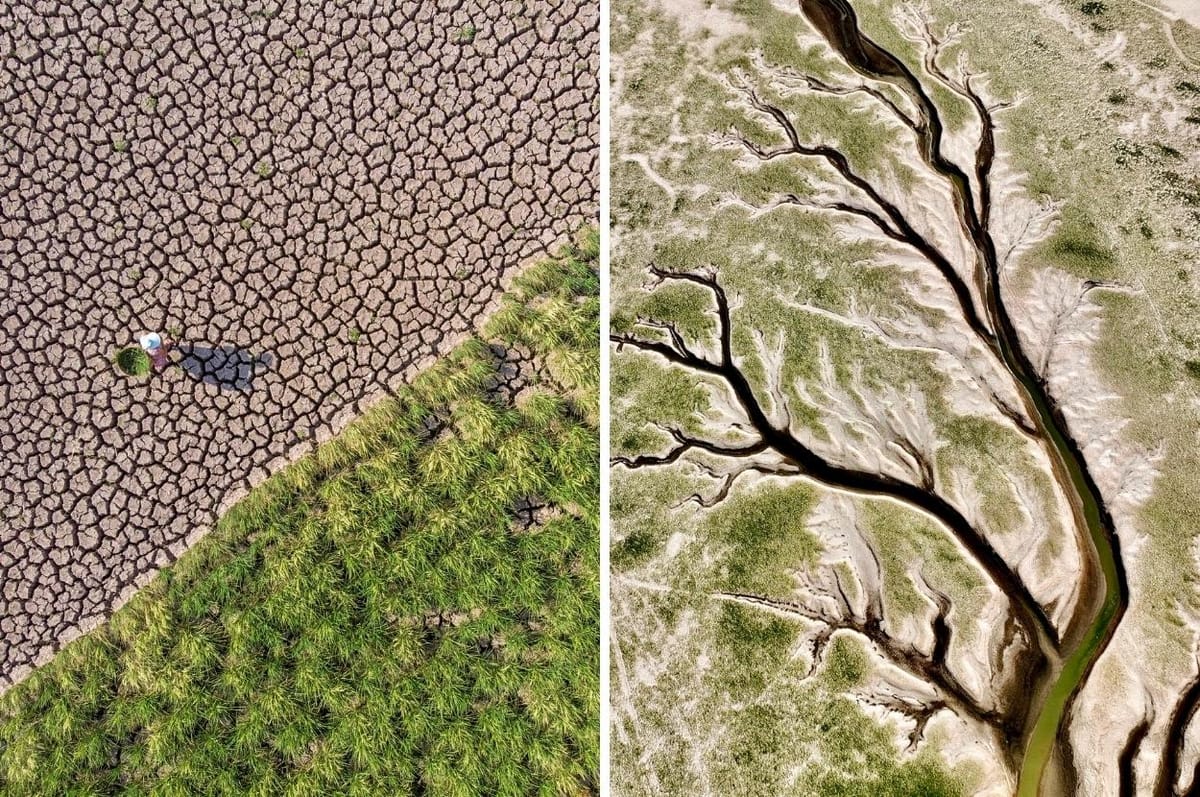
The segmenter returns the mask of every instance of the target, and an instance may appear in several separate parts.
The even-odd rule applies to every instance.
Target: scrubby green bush
[[[148,354],[139,346],[128,346],[118,351],[114,359],[115,363],[120,371],[129,376],[144,376],[150,372],[151,364]]]

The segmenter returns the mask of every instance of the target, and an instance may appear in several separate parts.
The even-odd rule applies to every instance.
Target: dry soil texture
[[[92,626],[209,527],[221,509],[276,468],[330,434],[387,387],[443,351],[475,324],[514,267],[550,248],[597,212],[597,2],[466,4],[225,4],[225,10],[183,3],[0,4],[0,536],[0,689],[52,654],[63,642]],[[146,381],[118,376],[110,357],[142,330],[170,331],[179,341],[179,366]]]

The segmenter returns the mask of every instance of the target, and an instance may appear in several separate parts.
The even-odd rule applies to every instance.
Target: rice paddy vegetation
[[[103,624],[0,698],[0,793],[7,795],[95,794],[408,795],[577,795],[598,793],[599,750],[598,236],[589,230],[577,245],[521,274],[484,331],[327,443],[264,483],[223,517],[215,529]],[[497,385],[496,344],[533,353],[544,377],[509,400]]]

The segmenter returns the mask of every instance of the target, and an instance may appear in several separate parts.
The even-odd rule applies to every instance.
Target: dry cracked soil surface
[[[564,3],[228,4],[222,9],[185,4],[0,2],[0,536],[0,690],[49,658],[65,641],[92,627],[212,525],[219,512],[280,466],[326,438],[394,384],[446,350],[475,326],[514,269],[562,241],[597,212],[598,2],[577,0]],[[131,381],[114,371],[112,354],[146,329],[168,332],[179,341],[175,365],[149,379]]]

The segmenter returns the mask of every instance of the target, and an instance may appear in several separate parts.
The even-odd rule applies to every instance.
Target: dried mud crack
[[[197,13],[183,7],[18,3],[0,17],[0,359],[0,585],[0,689],[20,678],[71,638],[93,626],[212,524],[220,510],[287,461],[312,449],[398,380],[431,361],[473,329],[517,266],[551,249],[596,213],[598,6],[573,1],[554,7],[514,3],[468,4],[450,11],[419,3],[314,7],[252,3]],[[144,383],[126,381],[111,365],[112,353],[144,329],[164,331],[181,341],[182,364]]]

